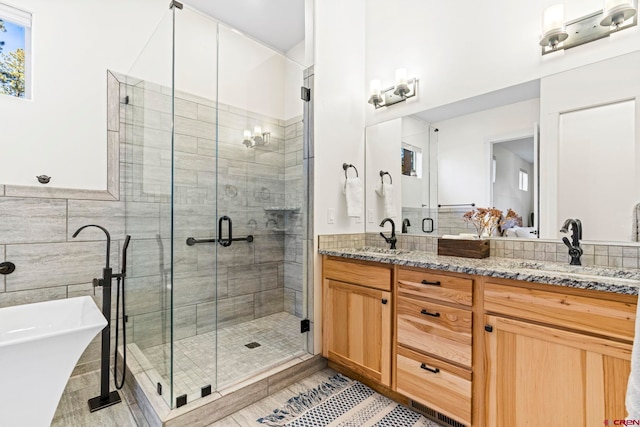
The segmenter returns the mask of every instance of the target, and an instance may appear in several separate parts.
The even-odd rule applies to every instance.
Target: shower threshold
[[[174,398],[186,395],[187,405],[170,410],[166,400],[169,389],[169,356],[170,346],[166,344],[141,349],[135,344],[128,345],[129,355],[126,368],[133,374],[128,376],[127,383],[151,426],[178,425],[207,425],[277,391],[327,365],[321,356],[313,356],[301,350],[304,336],[299,333],[299,318],[286,313],[277,313],[272,315],[180,340],[174,342]],[[200,392],[211,384],[214,392],[203,398]],[[165,396],[157,394],[160,389]],[[217,366],[217,388],[215,383]]]

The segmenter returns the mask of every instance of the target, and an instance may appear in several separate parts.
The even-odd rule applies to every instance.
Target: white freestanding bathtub
[[[50,426],[62,394],[74,367],[90,341],[108,324],[91,297],[86,296],[10,307],[0,309],[0,427],[46,427]]]

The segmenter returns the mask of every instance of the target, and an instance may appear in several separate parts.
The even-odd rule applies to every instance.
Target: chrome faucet
[[[397,239],[395,233],[395,225],[394,221],[390,218],[384,218],[380,224],[380,227],[384,227],[384,225],[388,222],[390,222],[392,228],[390,237],[385,236],[384,233],[380,232],[380,235],[384,238],[386,242],[390,244],[390,249],[396,249],[396,245]]]
[[[580,258],[583,253],[583,251],[580,245],[580,240],[582,237],[582,227],[580,219],[572,219],[570,218],[565,221],[559,232],[568,233],[569,227],[571,227],[572,233],[572,239],[570,244],[568,237],[563,237],[562,240],[569,249],[569,254],[571,258],[570,265],[581,265],[581,261]]]
[[[403,233],[407,233],[408,231],[408,227],[412,225],[411,224],[408,218],[403,219],[402,228],[401,232]]]

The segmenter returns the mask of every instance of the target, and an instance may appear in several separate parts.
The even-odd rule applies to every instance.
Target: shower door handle
[[[218,241],[222,246],[227,247],[231,245],[232,241],[232,222],[230,217],[225,215],[219,219],[218,226]],[[222,225],[224,221],[228,221],[228,239],[222,239]]]

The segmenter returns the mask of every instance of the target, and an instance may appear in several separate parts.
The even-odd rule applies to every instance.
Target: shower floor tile
[[[214,391],[235,383],[278,365],[303,353],[306,336],[300,333],[300,318],[290,314],[282,312],[211,332],[179,340],[174,343],[174,397],[187,394],[189,403],[200,397],[201,388],[211,384]],[[141,365],[147,367],[147,373],[154,383],[159,382],[165,390],[169,391],[170,377],[170,343],[139,350],[134,343],[129,346],[133,353],[139,361]]]

